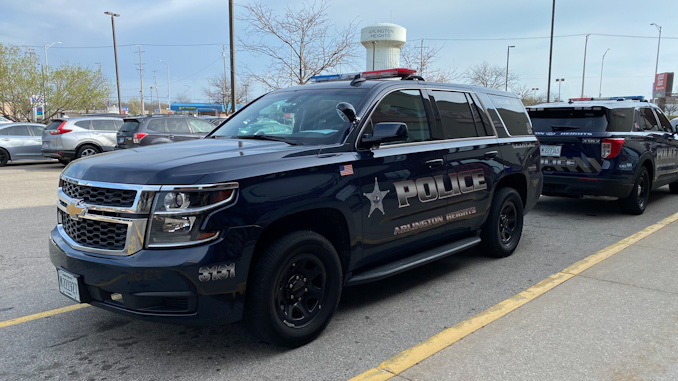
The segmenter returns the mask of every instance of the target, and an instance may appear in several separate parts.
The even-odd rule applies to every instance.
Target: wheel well
[[[7,156],[9,161],[10,159],[11,161],[11,156],[8,150],[4,149],[5,148],[0,147],[0,151],[3,151]]]
[[[647,160],[643,161],[642,166],[643,166],[647,169],[649,176],[650,185],[652,185],[653,179],[654,179],[653,166],[651,162],[652,161],[645,159]]]
[[[525,176],[521,174],[514,174],[503,177],[496,186],[495,193],[499,188],[509,187],[515,189],[519,194],[524,205],[526,204],[527,198],[527,182]]]
[[[87,143],[82,143],[77,146],[75,150],[76,152],[77,153],[82,147],[87,146],[92,146],[98,149],[100,152],[103,151],[101,147],[97,144],[96,143],[86,142]]]
[[[253,258],[250,265],[250,275],[260,256],[271,243],[278,237],[291,232],[301,230],[310,230],[322,235],[333,245],[339,255],[339,258],[342,265],[342,272],[345,273],[349,263],[350,251],[350,241],[348,225],[342,213],[335,209],[326,208],[305,211],[283,217],[268,225],[259,237],[255,246]]]

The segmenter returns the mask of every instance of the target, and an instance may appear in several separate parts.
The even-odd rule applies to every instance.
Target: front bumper
[[[50,258],[53,264],[81,277],[81,301],[115,312],[150,321],[191,325],[223,324],[241,320],[243,312],[244,297],[249,261],[236,258],[226,246],[224,238],[207,245],[193,247],[161,250],[142,250],[132,255],[120,257],[92,254],[71,248],[55,228],[52,232],[49,246]]]

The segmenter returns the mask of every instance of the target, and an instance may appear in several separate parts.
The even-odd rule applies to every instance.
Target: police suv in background
[[[58,190],[58,224],[51,233],[50,256],[58,274],[60,291],[71,299],[143,319],[188,324],[221,323],[243,319],[262,340],[284,346],[299,346],[317,337],[329,322],[339,302],[343,286],[378,280],[478,245],[485,254],[504,258],[515,251],[522,233],[523,215],[536,204],[542,187],[539,148],[524,107],[514,94],[477,87],[424,82],[409,69],[392,70],[318,77],[317,83],[274,91],[245,106],[204,139],[120,151],[73,162],[62,173]],[[401,76],[403,80],[376,80]]]
[[[543,195],[564,196],[578,196],[589,195],[618,197],[621,210],[631,214],[642,214],[646,208],[650,191],[668,184],[671,193],[678,193],[678,135],[667,118],[657,106],[646,102],[640,97],[613,97],[609,98],[581,98],[568,101],[536,105],[528,108],[535,134],[541,143],[541,162],[544,175]]]

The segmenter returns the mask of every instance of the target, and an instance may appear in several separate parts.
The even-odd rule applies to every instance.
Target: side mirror
[[[362,148],[370,148],[384,143],[400,141],[406,141],[409,135],[406,123],[398,122],[383,122],[375,125],[371,135],[367,134],[362,137],[360,144]]]
[[[336,110],[341,119],[345,122],[350,122],[354,124],[360,119],[357,117],[355,108],[349,103],[345,102],[341,102],[336,106]]]

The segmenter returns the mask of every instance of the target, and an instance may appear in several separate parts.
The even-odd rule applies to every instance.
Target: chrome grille
[[[62,186],[62,191],[68,196],[74,199],[83,200],[85,203],[93,205],[102,205],[118,207],[131,207],[134,203],[137,191],[133,190],[106,188],[77,184],[64,179]]]
[[[72,219],[68,214],[59,209],[60,218],[63,228],[67,235],[74,241],[80,245],[105,250],[123,250],[126,244],[128,225],[124,224],[85,219],[81,220]]]

